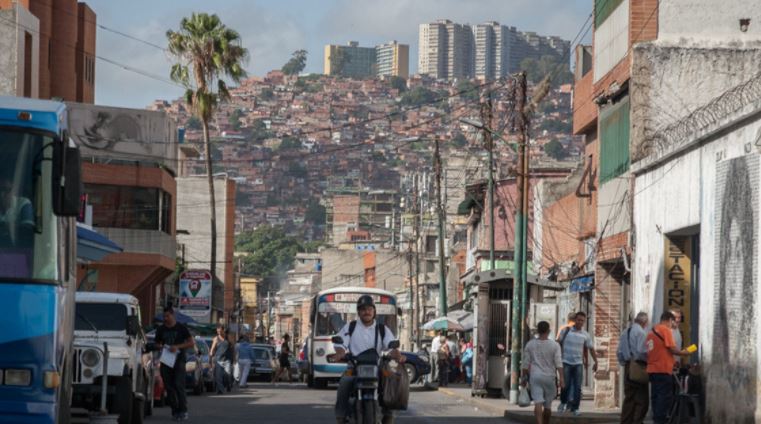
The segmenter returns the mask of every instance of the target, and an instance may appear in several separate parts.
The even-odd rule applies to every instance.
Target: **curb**
[[[448,396],[455,398],[460,399],[473,405],[481,409],[486,410],[497,415],[502,416],[506,413],[506,409],[503,407],[498,407],[488,402],[483,401],[478,398],[462,396],[453,391],[446,388],[438,388],[438,391]]]

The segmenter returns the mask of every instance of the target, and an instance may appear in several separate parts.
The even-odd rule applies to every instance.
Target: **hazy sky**
[[[592,0],[215,0],[132,0],[128,1],[100,0],[85,0],[96,13],[98,24],[162,46],[166,45],[166,30],[177,28],[181,18],[195,12],[217,13],[226,25],[240,32],[251,57],[246,67],[250,75],[263,75],[270,70],[280,68],[295,50],[304,48],[309,52],[306,72],[322,72],[324,44],[343,44],[350,40],[358,41],[361,46],[373,46],[393,39],[410,45],[410,71],[415,73],[417,62],[417,33],[419,24],[445,18],[461,23],[480,23],[493,20],[526,31],[535,31],[543,35],[557,35],[570,40],[577,34],[592,10]],[[124,69],[99,59],[96,66],[96,104],[143,108],[156,99],[170,99],[180,97],[181,88]],[[99,28],[97,35],[97,54],[105,59],[114,61],[168,81],[171,59],[161,50]]]

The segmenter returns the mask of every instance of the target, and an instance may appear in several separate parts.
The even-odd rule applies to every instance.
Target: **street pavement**
[[[190,423],[286,423],[290,424],[313,423],[335,423],[333,408],[335,400],[335,385],[323,390],[307,388],[303,383],[279,383],[275,385],[267,383],[252,384],[246,389],[237,389],[230,393],[219,395],[205,394],[201,396],[189,396],[189,405]],[[396,423],[478,424],[507,423],[503,416],[475,408],[462,400],[451,397],[437,391],[429,391],[414,386],[410,395],[410,404],[407,411],[397,411]],[[172,423],[169,407],[155,409],[153,416],[146,419],[147,424]]]

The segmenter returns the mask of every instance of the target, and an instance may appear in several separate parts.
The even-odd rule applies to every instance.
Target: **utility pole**
[[[489,257],[490,263],[490,270],[496,269],[495,262],[495,238],[494,197],[494,175],[493,171],[494,167],[493,158],[493,144],[492,123],[493,119],[492,100],[491,92],[486,92],[487,100],[481,103],[481,119],[484,139],[488,153],[488,192],[489,214],[489,230],[490,253]]]
[[[528,169],[527,146],[527,117],[524,110],[526,105],[527,92],[526,73],[522,72],[517,75],[517,94],[516,105],[517,121],[516,130],[518,134],[518,159],[517,174],[519,206],[515,216],[515,238],[512,301],[511,370],[510,403],[517,403],[519,385],[521,352],[523,327],[524,309],[522,302],[525,298],[526,283],[525,279],[526,251],[527,204],[524,200],[527,196]]]
[[[414,326],[416,337],[416,345],[417,349],[421,349],[420,317],[421,310],[419,281],[420,269],[419,242],[420,238],[419,229],[420,231],[419,219],[418,215],[422,209],[418,201],[419,186],[418,181],[418,175],[416,172],[415,176],[414,193],[414,197],[413,201],[414,207],[413,211],[415,215],[413,220],[414,224],[415,263],[415,275],[414,280],[415,296],[415,313]]]
[[[442,169],[441,157],[439,147],[439,141],[436,137],[435,144],[434,161],[436,183],[438,230],[438,247],[439,253],[438,257],[439,267],[439,316],[447,316],[447,290],[444,255],[444,220],[442,204],[442,189],[441,185]]]

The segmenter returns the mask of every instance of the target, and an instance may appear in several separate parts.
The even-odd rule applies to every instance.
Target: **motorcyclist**
[[[338,333],[343,339],[343,344],[334,344],[335,354],[328,356],[329,362],[336,362],[342,360],[348,352],[357,355],[374,347],[380,353],[388,349],[389,344],[394,340],[394,336],[387,326],[381,331],[377,326],[375,318],[376,310],[372,297],[368,295],[361,295],[357,302],[357,314],[360,320],[355,320],[356,324],[346,323]],[[337,395],[335,411],[338,424],[344,424],[349,411],[349,400],[353,387],[354,377],[343,375],[340,380]],[[394,349],[387,353],[389,357],[400,363],[404,363],[404,357],[398,349]],[[383,409],[383,424],[393,424],[393,411]]]

